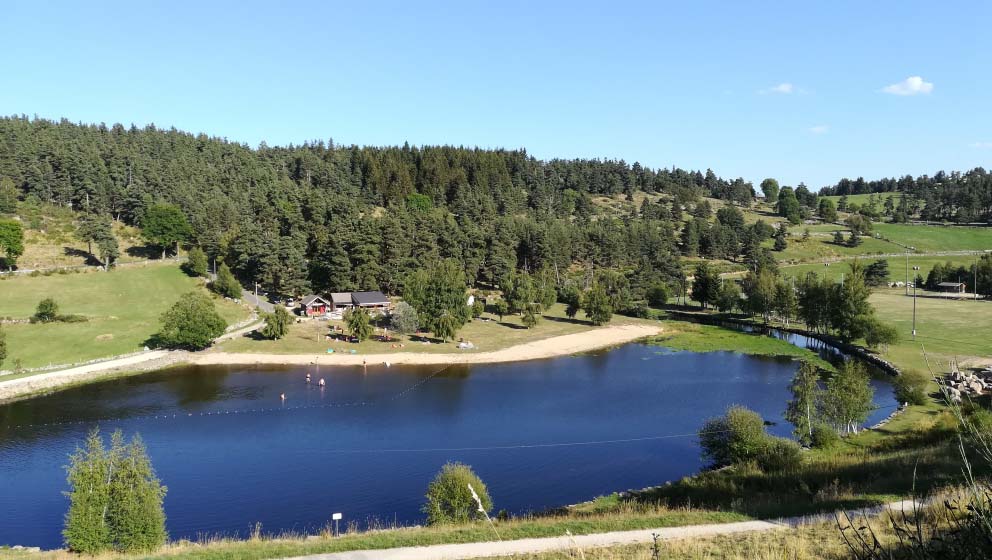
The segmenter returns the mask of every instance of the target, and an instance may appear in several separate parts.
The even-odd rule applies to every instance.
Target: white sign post
[[[332,516],[332,520],[334,521],[335,527],[335,537],[339,536],[339,521],[343,518],[342,513],[333,513]]]

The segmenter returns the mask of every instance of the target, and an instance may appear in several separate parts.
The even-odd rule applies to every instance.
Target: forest
[[[923,175],[914,178],[908,174],[899,178],[886,178],[867,182],[861,177],[854,180],[842,179],[835,185],[824,187],[818,192],[822,196],[837,196],[878,193],[902,193],[908,200],[908,204],[919,208],[920,220],[945,221],[959,223],[992,222],[992,174],[980,167],[963,173],[939,171],[932,176]]]
[[[447,146],[357,147],[317,141],[296,146],[251,148],[225,139],[154,127],[87,125],[19,116],[0,119],[0,178],[22,205],[49,204],[67,206],[99,220],[112,218],[142,228],[164,255],[180,245],[201,247],[210,258],[225,261],[246,286],[256,281],[271,294],[298,295],[311,291],[378,289],[397,294],[412,270],[426,262],[457,259],[471,285],[495,285],[513,272],[553,271],[560,285],[569,277],[589,285],[601,270],[621,271],[636,295],[656,281],[672,282],[680,278],[678,239],[684,211],[706,219],[713,213],[703,196],[745,206],[753,202],[754,188],[742,179],[726,180],[708,170],[652,169],[622,161],[590,159],[540,161],[523,150],[488,150]],[[741,243],[729,226],[716,225],[712,235],[704,224],[695,233],[702,247],[690,247],[691,254],[737,254]],[[628,214],[605,212],[591,200],[598,196],[623,196],[632,201],[641,193],[659,193]]]

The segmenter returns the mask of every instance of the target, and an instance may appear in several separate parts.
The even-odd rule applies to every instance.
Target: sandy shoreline
[[[489,352],[457,351],[450,353],[428,353],[404,352],[373,354],[270,354],[207,352],[191,355],[188,362],[198,365],[265,364],[288,365],[307,365],[316,362],[323,365],[353,365],[390,363],[395,364],[439,365],[448,364],[499,363],[542,359],[573,354],[618,345],[660,333],[661,326],[635,325],[625,325],[599,328],[588,331],[543,339]]]
[[[583,332],[547,338],[491,352],[456,351],[451,353],[429,353],[403,352],[379,354],[272,354],[230,353],[210,351],[195,353],[180,351],[156,350],[133,356],[4,381],[0,377],[0,403],[10,401],[120,374],[153,370],[180,364],[209,365],[307,365],[316,362],[323,365],[355,365],[384,363],[430,365],[515,362],[557,357],[619,345],[660,333],[661,326],[637,325],[602,327]]]

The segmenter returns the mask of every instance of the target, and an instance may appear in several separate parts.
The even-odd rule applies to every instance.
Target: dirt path
[[[400,352],[383,354],[265,354],[210,352],[192,355],[190,362],[201,365],[236,364],[272,364],[307,365],[315,362],[325,365],[345,365],[380,364],[386,362],[393,364],[430,364],[497,363],[540,359],[573,354],[622,344],[661,332],[661,326],[637,325],[625,325],[598,328],[583,332],[543,339],[489,352],[437,353]]]
[[[670,540],[787,529],[802,525],[832,521],[834,513],[772,520],[700,525],[602,533],[569,537],[568,536],[524,539],[496,542],[454,544],[320,554],[290,558],[285,560],[448,560],[482,558],[501,556],[617,546],[635,544],[652,543],[654,533],[662,540]],[[894,511],[912,511],[913,501],[907,500],[873,508],[848,512],[853,517],[860,517],[864,512],[871,516],[887,509]]]

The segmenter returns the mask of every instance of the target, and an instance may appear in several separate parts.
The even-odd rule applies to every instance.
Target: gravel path
[[[524,539],[498,542],[470,543],[355,551],[294,557],[286,560],[448,560],[482,558],[555,551],[607,547],[634,544],[652,543],[654,533],[662,540],[669,540],[787,529],[807,524],[827,522],[834,520],[833,512],[819,515],[787,518],[775,520],[700,525],[602,533],[569,537],[568,536]],[[894,511],[912,511],[914,501],[906,500],[863,510],[850,511],[851,518],[864,514],[873,515],[887,509]]]

